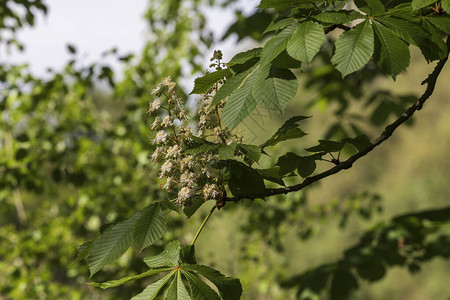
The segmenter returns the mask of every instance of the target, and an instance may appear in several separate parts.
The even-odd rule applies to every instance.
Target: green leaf
[[[150,300],[155,299],[161,289],[177,271],[175,269],[174,271],[170,273],[161,279],[154,283],[149,285],[139,294],[130,299],[132,300]]]
[[[364,135],[360,135],[354,138],[347,138],[342,140],[341,143],[348,143],[354,145],[357,149],[358,151],[362,151],[366,149],[368,147],[372,145],[368,137]]]
[[[164,251],[157,255],[144,258],[144,262],[151,268],[168,267],[179,267],[180,253],[181,247],[179,241],[175,240],[175,241],[170,242]]]
[[[420,44],[422,40],[426,38],[427,34],[422,28],[415,24],[411,22],[405,20],[389,17],[377,17],[375,19],[390,29],[394,33],[409,44],[418,45]]]
[[[343,269],[339,269],[339,270],[335,272],[334,277],[331,284],[330,293],[330,300],[336,300],[349,299],[352,294],[358,287],[358,283],[352,274],[347,270]]]
[[[225,125],[231,130],[233,129],[242,121],[253,111],[256,106],[256,102],[251,93],[253,85],[258,75],[260,69],[255,69],[247,78],[241,87],[232,93],[229,98],[223,109],[222,114],[222,119]]]
[[[239,64],[241,64],[245,63],[250,60],[256,57],[260,57],[262,49],[263,48],[255,48],[250,50],[236,54],[226,65],[229,67]]]
[[[190,148],[184,150],[185,155],[186,154],[195,155],[206,152],[211,151],[215,151],[219,149],[220,145],[221,144],[217,144],[205,141],[205,143],[201,144],[197,144],[194,146]]]
[[[256,170],[264,179],[269,181],[274,182],[280,185],[285,186],[285,184],[280,175],[280,168],[278,167],[272,167],[274,168],[262,169],[256,169]]]
[[[226,80],[224,84],[220,87],[213,99],[211,103],[210,107],[217,105],[222,100],[226,98],[227,97],[239,87],[250,72],[254,70],[254,67],[253,67],[241,73],[239,73],[232,77]]]
[[[195,249],[196,248],[192,245],[187,245],[189,246],[184,246],[181,248],[180,257],[182,263],[192,264],[196,264]]]
[[[190,300],[191,298],[183,282],[180,270],[177,270],[175,277],[169,287],[166,294],[165,299],[170,300]]]
[[[291,17],[290,18],[280,19],[282,20],[276,19],[272,20],[272,21],[263,33],[263,35],[266,33],[273,31],[277,31],[283,29],[289,25],[291,23],[295,21],[295,19]]]
[[[314,17],[316,20],[321,22],[333,24],[345,24],[357,19],[361,19],[365,16],[356,11],[352,10],[342,10],[340,11],[339,11],[322,12]]]
[[[241,195],[250,197],[261,194],[265,189],[264,181],[262,176],[255,170],[240,162],[236,161],[229,161],[227,169],[230,173],[230,177],[228,183],[229,187],[231,191],[234,196],[241,196]]]
[[[385,7],[383,3],[379,0],[355,0],[355,3],[360,10],[370,15],[370,16],[379,15],[385,12]]]
[[[286,140],[300,138],[306,135],[300,128],[298,128],[299,124],[298,123],[303,120],[309,118],[305,116],[296,116],[287,120],[278,130],[271,138],[261,145],[262,149],[268,146],[273,146],[281,142]]]
[[[141,215],[134,225],[133,232],[133,237],[134,241],[137,245],[140,251],[149,246],[161,238],[166,230],[167,224],[160,205],[156,203],[149,206],[143,210]]]
[[[199,94],[207,92],[213,85],[223,78],[231,76],[232,74],[230,69],[221,69],[223,70],[218,70],[214,72],[210,73],[207,74],[202,77],[196,78],[194,88],[190,94]]]
[[[313,3],[317,1],[313,0],[262,0],[258,8],[274,8],[278,10],[282,10],[288,8],[300,6],[305,4],[306,3]]]
[[[137,275],[128,276],[115,280],[113,280],[101,283],[93,282],[92,282],[88,284],[94,287],[99,287],[103,289],[105,289],[119,286],[123,284],[132,280],[133,280],[150,276],[161,272],[173,270],[173,268],[157,268],[155,269],[150,269],[145,272],[142,273]]]
[[[219,149],[218,154],[219,159],[223,160],[232,159],[234,158],[234,154],[236,149],[237,143],[233,142],[235,143],[233,143],[229,145],[221,145]]]
[[[410,61],[410,56],[409,49],[406,43],[399,38],[391,31],[380,23],[374,20],[373,25],[375,30],[376,36],[380,46],[380,50],[376,52],[374,58],[380,68],[395,79],[397,75],[405,71],[409,65]]]
[[[301,158],[298,163],[297,173],[302,177],[305,178],[309,176],[314,172],[316,168],[316,164],[315,162],[316,158],[313,156],[304,156],[306,157],[301,157]]]
[[[450,14],[450,0],[441,0],[441,5],[443,10],[448,14]]]
[[[274,59],[282,52],[286,49],[288,41],[292,35],[298,24],[290,24],[279,33],[273,37],[267,42],[262,50],[261,57],[261,66],[264,66],[270,63]]]
[[[338,152],[342,149],[343,145],[342,143],[334,141],[328,140],[319,140],[319,145],[305,149],[306,151],[311,152]]]
[[[215,285],[219,291],[221,295],[224,300],[237,300],[241,299],[242,291],[242,287],[239,279],[225,276],[218,271],[206,266],[202,265],[198,265],[184,264],[183,267],[185,269],[199,274],[207,279]]]
[[[431,23],[439,29],[446,33],[446,34],[450,34],[450,16],[448,15],[443,15],[437,16],[433,15],[429,15],[425,17],[425,21],[426,20]]]
[[[292,172],[297,169],[299,175],[305,178],[311,175],[315,171],[316,165],[315,161],[321,158],[323,154],[316,154],[308,156],[299,156],[291,152],[290,152],[278,158],[276,165],[279,166],[279,174],[284,175]]]
[[[138,212],[125,221],[110,227],[98,237],[94,240],[88,256],[88,263],[90,271],[90,278],[106,264],[111,262],[123,255],[130,246],[132,241],[132,229],[136,221],[140,216],[142,212]]]
[[[205,203],[205,200],[203,198],[199,197],[196,197],[192,199],[192,203],[188,203],[188,204],[184,206],[183,211],[188,219],[189,218]]]
[[[91,248],[93,241],[88,241],[79,246],[76,257],[75,261],[69,266],[72,267],[79,263],[79,262],[87,257]]]
[[[429,5],[436,2],[436,0],[412,0],[412,6],[413,10],[416,10]]]
[[[282,112],[286,106],[296,95],[298,87],[298,81],[294,74],[290,70],[282,69],[267,65],[261,68],[253,86],[252,92],[253,96],[257,103],[269,109],[275,110]]]
[[[272,66],[281,69],[296,69],[301,67],[301,62],[289,56],[286,50],[285,50],[279,54],[272,62]]]
[[[322,26],[312,21],[308,21],[299,24],[297,28],[289,40],[286,49],[288,54],[294,58],[302,62],[311,62],[314,57],[319,51],[322,45],[325,40],[325,34]]]
[[[336,48],[335,54],[333,56],[331,61],[335,66],[338,71],[340,71],[343,77],[360,69],[369,61],[372,56],[374,49],[374,33],[369,21],[366,20],[350,30],[345,32],[339,36],[335,44]]]
[[[444,58],[447,54],[447,47],[443,40],[439,31],[429,22],[425,18],[425,22],[423,24],[423,28],[428,32],[427,39],[423,40],[419,46],[424,56],[428,61],[432,61],[437,60]]]
[[[258,162],[261,156],[262,152],[261,148],[259,146],[246,144],[237,144],[237,149],[241,151],[244,155],[246,159],[254,162]]]
[[[180,213],[180,207],[174,204],[174,202],[169,200],[163,200],[158,202],[161,206],[163,208],[163,212],[172,211],[176,211],[174,212]]]
[[[185,275],[189,282],[191,288],[193,300],[220,300],[219,296],[215,291],[199,278],[196,274],[186,271],[183,270],[183,274]]]

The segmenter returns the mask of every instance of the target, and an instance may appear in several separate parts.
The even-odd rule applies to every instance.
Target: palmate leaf
[[[232,75],[232,73],[230,69],[223,69],[210,73],[209,73],[201,77],[195,79],[195,84],[193,90],[190,94],[200,94],[208,91],[211,86],[212,86],[220,80],[226,77],[228,77]]]
[[[391,31],[380,23],[374,20],[373,24],[375,31],[378,43],[380,49],[376,52],[374,58],[380,68],[395,79],[397,75],[405,71],[409,65],[410,61],[410,56],[409,49],[406,43],[399,38]]]
[[[223,109],[222,114],[222,119],[225,125],[231,130],[234,128],[242,121],[253,111],[256,106],[256,102],[252,94],[252,88],[255,81],[258,75],[259,67],[256,68],[245,80],[241,87],[236,90],[230,95],[228,100]]]
[[[151,245],[155,242],[160,239],[166,230],[167,223],[160,205],[158,202],[149,206],[143,210],[141,216],[137,220],[134,226],[133,231],[133,238],[139,249],[140,252],[145,248]]]
[[[191,298],[183,282],[181,272],[180,270],[177,270],[175,277],[169,287],[166,294],[165,299],[170,300],[190,300]]]
[[[285,50],[288,42],[298,25],[297,23],[290,24],[280,32],[269,40],[265,45],[262,51],[261,56],[261,65],[263,66],[268,64],[274,59],[282,52]]]
[[[282,112],[286,106],[295,96],[297,92],[298,86],[297,78],[295,76],[290,70],[277,68],[269,65],[261,67],[252,88],[252,94],[257,104],[259,104],[269,109],[275,110]]]
[[[165,285],[170,282],[169,286],[165,295],[165,299],[177,299],[182,300],[195,299],[211,299],[236,300],[240,299],[242,292],[242,287],[239,279],[225,276],[218,271],[206,266],[198,265],[196,263],[194,246],[189,246],[181,247],[179,241],[174,241],[169,243],[165,250],[156,256],[144,258],[144,260],[151,269],[138,275],[128,276],[123,278],[102,283],[90,283],[91,286],[105,288],[116,287],[132,280],[146,277],[163,272],[169,272],[166,276],[149,285],[139,294],[132,298],[133,300],[154,299],[158,296]],[[221,297],[206,283],[200,279],[204,277],[215,285],[220,293]],[[188,280],[190,289],[186,288]]]
[[[121,223],[111,226],[103,233],[99,237],[94,240],[89,253],[88,259],[88,263],[90,271],[90,278],[106,264],[111,262],[123,255],[123,254],[130,246],[132,242],[132,228],[136,221],[140,216],[142,212],[138,212],[125,221]]]
[[[322,26],[312,21],[308,21],[306,22],[300,23],[290,39],[289,39],[286,50],[289,55],[298,60],[302,62],[311,62],[314,57],[319,51],[322,45],[325,40],[325,34]]]
[[[170,279],[170,278],[174,276],[177,271],[173,269],[173,271],[161,279],[154,283],[149,285],[139,294],[130,299],[133,300],[150,300],[155,299],[159,292],[162,288]]]
[[[336,48],[335,53],[332,58],[331,61],[336,68],[342,75],[343,77],[362,68],[371,58],[374,51],[374,35],[373,30],[368,20],[366,20],[350,30],[345,32],[339,36],[335,44]]]

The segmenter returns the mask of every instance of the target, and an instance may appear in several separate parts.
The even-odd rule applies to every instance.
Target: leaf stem
[[[206,217],[203,221],[196,234],[194,238],[191,243],[191,245],[194,245],[203,228],[206,224],[212,214],[216,208],[218,206],[214,205]]]

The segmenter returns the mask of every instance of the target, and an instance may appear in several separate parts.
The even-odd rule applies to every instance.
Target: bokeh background
[[[148,281],[137,281],[109,291],[98,290],[87,285],[89,273],[85,262],[74,264],[78,246],[97,236],[102,225],[122,220],[153,201],[167,198],[165,192],[159,189],[157,170],[147,158],[152,149],[147,111],[152,98],[149,92],[161,79],[169,75],[179,83],[180,91],[195,111],[195,96],[187,96],[193,86],[193,79],[206,71],[213,49],[221,49],[227,62],[235,53],[260,45],[264,39],[260,34],[270,19],[270,14],[256,11],[257,1],[93,1],[8,1],[0,4],[0,271],[0,299],[127,299],[138,292]],[[447,206],[450,193],[449,182],[450,116],[449,94],[450,68],[446,65],[431,99],[409,124],[399,129],[391,139],[345,172],[328,178],[304,192],[257,202],[253,205],[246,202],[228,206],[213,217],[197,243],[197,256],[200,263],[213,266],[225,274],[241,278],[244,290],[243,299],[295,299],[295,289],[280,288],[279,281],[319,265],[339,259],[343,251],[355,244],[364,231],[399,214]],[[266,139],[288,118],[295,115],[313,115],[301,127],[309,134],[305,138],[279,146],[260,164],[268,165],[288,150],[302,151],[322,137],[340,137],[354,134],[350,129],[357,125],[373,139],[395,115],[385,110],[382,117],[375,115],[376,106],[350,100],[344,114],[340,112],[341,104],[308,81],[321,66],[314,65],[297,74],[302,87],[283,115],[260,108],[238,127],[248,143],[258,144]],[[443,258],[434,258],[413,274],[403,267],[390,268],[382,279],[373,283],[362,282],[356,299],[446,299],[450,296],[449,277],[450,262]],[[169,240],[178,239],[187,244],[213,203],[206,203],[198,214],[188,220],[182,215],[170,214],[168,230],[162,241],[140,254],[133,248],[115,263],[104,267],[92,280],[103,281],[141,272],[146,269],[141,257],[159,252]],[[427,64],[417,49],[412,49],[411,67],[395,80],[381,76],[360,87],[368,90],[385,89],[402,95],[419,94],[425,89],[419,84],[433,70],[433,64]],[[347,88],[344,82],[330,91],[336,95]],[[348,121],[351,114],[358,114],[359,121]]]

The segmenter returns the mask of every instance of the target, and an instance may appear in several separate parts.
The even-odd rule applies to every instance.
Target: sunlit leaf
[[[140,252],[145,248],[151,245],[155,242],[160,239],[166,230],[167,224],[160,205],[156,203],[149,206],[143,210],[141,216],[137,220],[134,226],[133,231],[133,238],[139,249]]]
[[[345,32],[339,36],[335,44],[336,46],[336,51],[332,58],[332,62],[343,77],[358,70],[368,63],[368,62],[372,56],[374,49],[374,33],[369,21],[364,21],[350,30]]]
[[[304,62],[311,62],[315,55],[317,54],[325,40],[325,35],[323,27],[321,25],[311,21],[300,23],[297,28],[292,35],[288,42],[286,50],[287,50],[287,53],[295,59]]]

